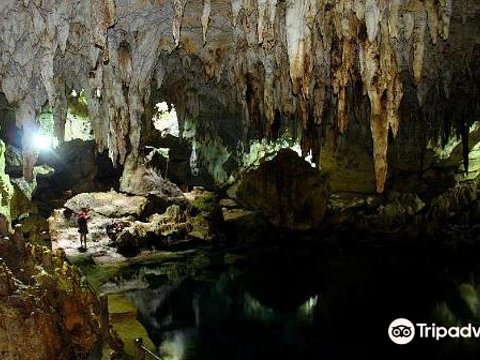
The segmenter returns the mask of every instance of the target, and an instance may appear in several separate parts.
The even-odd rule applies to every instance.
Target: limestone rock
[[[222,208],[233,208],[238,207],[238,205],[234,200],[227,198],[223,198],[225,199],[220,199],[219,204]]]
[[[231,209],[223,212],[224,220],[224,229],[227,242],[233,244],[246,244],[253,243],[258,244],[269,240],[275,233],[274,226],[260,214],[256,212],[243,209]]]
[[[159,247],[163,245],[168,241],[172,239],[184,239],[189,231],[191,230],[191,226],[187,219],[185,212],[177,205],[172,205],[162,214],[154,214],[149,217],[147,222],[134,221],[129,227],[124,229],[117,235],[116,244],[120,253],[130,256],[138,254],[141,250],[153,247]]]
[[[83,193],[75,196],[65,203],[65,207],[77,212],[81,210],[83,206],[89,209],[89,210],[110,218],[120,218],[132,215],[138,218],[142,214],[147,202],[144,196],[130,196],[113,191],[105,193]]]
[[[260,211],[276,226],[298,230],[308,230],[321,224],[325,214],[328,196],[328,184],[326,175],[315,169],[291,150],[281,150],[273,160],[261,164],[258,169],[246,174],[238,188],[236,195],[239,203],[248,208]]]
[[[403,225],[415,215],[419,213],[425,207],[425,203],[415,194],[405,194],[393,192],[388,195],[386,203],[378,208],[378,218],[373,222],[388,226]]]
[[[368,141],[364,140],[360,130],[351,128],[349,133],[345,135],[347,142],[341,144],[337,146],[335,144],[334,135],[330,132],[327,134],[325,144],[322,150],[320,161],[322,171],[329,173],[329,182],[332,192],[347,192],[367,194],[371,194],[375,192],[375,178],[373,161],[371,157],[372,146]]]
[[[17,177],[17,178],[22,176],[23,166],[23,162],[21,150],[16,148],[12,145],[6,145],[5,155],[6,167],[5,169],[6,173],[13,177]]]
[[[50,241],[49,224],[47,220],[43,216],[34,213],[20,218],[18,222],[21,226],[23,237],[30,243],[46,246],[50,246]]]
[[[480,196],[480,177],[474,180],[466,181],[461,183],[437,197],[433,199],[428,210],[427,217],[430,220],[441,222],[445,221],[458,214],[477,202]]]
[[[189,219],[192,228],[188,235],[193,238],[211,241],[218,241],[223,223],[223,215],[219,204],[214,194],[200,189],[196,189],[186,196],[191,202],[192,207],[189,213]]]
[[[14,110],[17,124],[26,134],[23,141],[24,175],[30,181],[38,153],[27,138],[39,128],[36,116],[47,101],[54,113],[57,136],[63,141],[69,89],[84,89],[97,147],[102,151],[106,149],[114,163],[123,164],[129,155],[138,159],[148,110],[158,90],[170,101],[177,104],[181,129],[187,117],[202,119],[204,138],[222,134],[224,125],[235,126],[218,118],[205,119],[203,115],[211,108],[221,108],[244,131],[232,141],[257,137],[272,137],[281,129],[295,129],[305,154],[311,151],[316,163],[319,158],[324,125],[333,125],[338,135],[347,133],[352,120],[364,124],[372,141],[376,189],[383,192],[387,173],[387,150],[391,143],[388,134],[397,135],[404,117],[415,114],[426,129],[423,138],[436,137],[453,122],[460,132],[476,114],[477,90],[464,92],[465,84],[470,89],[478,89],[478,12],[480,5],[477,1],[435,1],[339,0],[335,2],[305,0],[291,1],[185,1],[117,1],[109,0],[77,2],[74,7],[68,0],[32,1],[4,0],[0,8],[4,17],[0,29],[0,88],[9,106]]]
[[[27,245],[19,236],[13,236],[12,240],[0,239],[0,252],[3,258],[0,268],[0,296],[2,305],[0,316],[0,352],[4,358],[55,360],[64,357],[86,358],[100,337],[99,326],[99,306],[97,297],[92,291],[85,289],[78,269],[66,263],[63,252],[53,253],[47,248],[34,245]]]
[[[142,196],[152,195],[174,197],[182,197],[183,195],[182,191],[174,184],[167,180],[162,178],[154,169],[150,168],[143,164],[131,163],[127,160],[120,184],[121,191],[136,195],[144,195]]]

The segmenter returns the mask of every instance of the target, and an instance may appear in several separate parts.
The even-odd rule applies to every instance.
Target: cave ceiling
[[[425,122],[425,136],[440,136],[453,126],[462,135],[478,114],[480,19],[480,2],[474,0],[123,0],[1,0],[0,6],[0,89],[15,112],[17,126],[28,134],[38,127],[35,118],[47,101],[53,111],[57,138],[63,140],[69,93],[74,89],[84,89],[98,150],[107,150],[113,162],[122,164],[128,155],[137,156],[142,143],[142,120],[157,91],[167,95],[175,103],[181,124],[185,117],[198,118],[205,108],[220,106],[241,119],[243,132],[237,135],[246,142],[251,137],[275,137],[280,127],[293,128],[301,139],[302,149],[318,158],[325,126],[332,127],[339,136],[347,132],[352,121],[368,126],[373,142],[373,154],[377,191],[383,191],[387,172],[387,147],[398,133],[404,117],[414,117]],[[35,150],[24,135],[23,148],[25,164],[24,176],[29,179],[36,156]]]

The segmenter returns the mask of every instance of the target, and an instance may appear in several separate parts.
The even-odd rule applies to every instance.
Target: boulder
[[[324,218],[327,205],[328,191],[328,185],[327,176],[313,167],[301,158],[293,151],[289,149],[283,149],[270,161],[264,162],[256,169],[246,174],[237,189],[236,196],[239,203],[247,208],[259,211],[267,217],[275,226],[295,230],[306,230],[314,228],[320,225]]]
[[[214,194],[206,191],[200,188],[198,188],[193,191],[185,195],[192,205],[189,214],[190,221],[192,228],[188,235],[193,238],[199,239],[201,240],[216,241],[220,235],[223,224],[223,216],[221,208]]]
[[[130,196],[112,191],[108,192],[90,193],[84,193],[76,195],[65,203],[65,207],[77,212],[81,210],[84,206],[90,210],[109,218],[121,218],[131,216],[140,217],[146,205],[147,201],[143,196]]]
[[[238,204],[233,200],[228,198],[224,198],[219,201],[219,205],[223,208],[228,208],[226,209],[234,208],[238,207]]]
[[[129,194],[146,196],[152,194],[160,196],[177,197],[183,196],[183,192],[173,183],[165,179],[152,168],[147,167],[145,164],[140,164],[135,161],[128,158],[125,164],[123,174],[120,183],[120,190]]]
[[[224,231],[229,244],[263,243],[269,240],[276,235],[274,226],[262,216],[256,212],[243,209],[231,209],[223,212],[224,222]]]
[[[117,235],[116,242],[118,250],[121,254],[129,256],[138,254],[141,250],[150,247],[159,247],[166,241],[173,239],[184,239],[187,233],[192,229],[184,211],[177,205],[172,205],[166,209],[165,213],[161,214],[154,214],[149,217],[147,222],[136,221],[129,227],[124,229]]]
[[[147,218],[154,214],[160,214],[165,212],[169,206],[173,205],[177,205],[184,210],[188,209],[189,203],[183,194],[180,196],[173,197],[169,197],[165,195],[150,194],[146,196],[147,202],[142,215],[142,220]]]

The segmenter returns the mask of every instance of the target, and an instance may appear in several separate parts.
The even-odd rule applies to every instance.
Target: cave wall
[[[304,153],[311,151],[314,159],[319,160],[326,127],[333,132],[334,143],[338,144],[354,122],[368,131],[363,133],[372,140],[372,156],[377,191],[382,192],[387,178],[387,154],[389,146],[407,117],[422,124],[419,131],[424,145],[430,138],[446,140],[453,130],[466,140],[469,125],[478,114],[478,68],[480,33],[480,4],[474,0],[392,0],[304,0],[296,1],[256,0],[196,0],[146,1],[106,0],[97,1],[35,0],[6,0],[0,4],[4,19],[0,25],[0,88],[15,111],[17,125],[24,128],[23,149],[26,179],[31,179],[36,153],[28,139],[37,126],[35,116],[48,100],[55,118],[57,135],[62,140],[68,103],[67,95],[71,89],[84,89],[99,151],[107,149],[112,161],[123,163],[130,152],[135,158],[142,144],[142,116],[151,101],[152,89],[162,89],[176,99],[181,124],[186,115],[199,119],[203,109],[218,105],[240,115],[237,120],[244,132],[238,136],[245,142],[252,138],[274,138],[282,128],[300,138]],[[184,79],[180,87],[175,81],[179,76]],[[406,137],[416,132],[409,127]],[[218,119],[207,120],[215,125]]]

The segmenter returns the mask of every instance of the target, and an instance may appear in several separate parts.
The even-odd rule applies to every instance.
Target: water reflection
[[[475,257],[469,261],[462,257],[416,254],[371,254],[351,256],[325,257],[320,260],[310,255],[306,258],[281,257],[269,260],[254,268],[240,269],[232,267],[214,271],[192,272],[177,271],[175,276],[166,276],[166,270],[160,268],[141,270],[143,277],[138,278],[138,274],[129,274],[148,283],[148,287],[129,291],[125,294],[139,310],[139,320],[144,324],[161,355],[167,359],[184,360],[211,359],[263,359],[319,359],[362,358],[370,355],[399,358],[416,354],[432,355],[436,358],[476,358],[479,353],[478,338],[463,342],[455,341],[438,342],[419,339],[404,347],[393,344],[387,336],[388,325],[397,317],[406,317],[414,322],[433,322],[447,326],[471,322],[480,323],[477,264]]]
[[[214,359],[227,357],[231,359],[259,359],[273,353],[282,359],[286,355],[296,357],[305,352],[307,333],[313,321],[315,310],[318,304],[319,294],[309,296],[305,293],[299,306],[286,311],[264,304],[250,292],[258,292],[257,281],[252,282],[251,274],[240,273],[234,268],[224,272],[205,274],[200,277],[185,277],[172,283],[166,278],[161,278],[163,272],[157,271],[158,277],[149,277],[152,287],[128,291],[126,295],[135,305],[139,311],[140,320],[147,329],[152,339],[159,349],[160,354],[167,359]],[[141,271],[152,275],[154,271]]]

